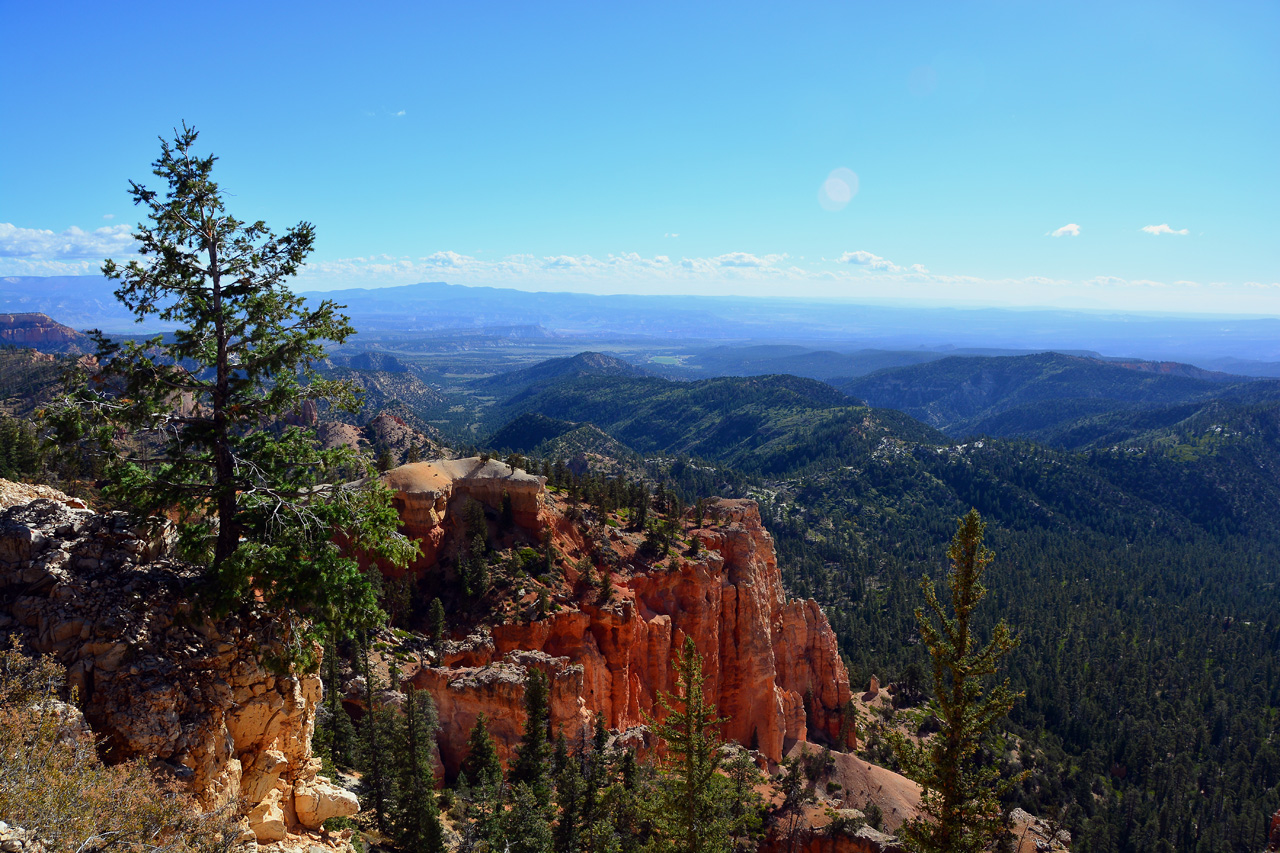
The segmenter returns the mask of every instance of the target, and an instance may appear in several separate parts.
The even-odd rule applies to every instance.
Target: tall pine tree
[[[908,775],[923,786],[922,817],[904,825],[903,834],[922,853],[981,853],[1004,831],[999,798],[1014,782],[1000,776],[998,767],[977,760],[982,741],[1019,698],[1004,681],[984,693],[984,680],[995,674],[1003,658],[1017,645],[1005,621],[998,622],[987,645],[979,645],[971,631],[971,616],[987,593],[982,581],[994,555],[984,544],[985,525],[976,509],[971,511],[960,521],[947,553],[952,566],[948,579],[951,614],[939,600],[932,580],[921,582],[927,608],[917,608],[915,612],[919,632],[932,657],[935,698],[927,705],[941,729],[924,743],[914,743],[899,735],[893,739],[894,749]]]
[[[675,664],[679,691],[677,695],[658,694],[663,716],[652,728],[666,746],[667,755],[661,766],[662,771],[653,816],[655,824],[671,849],[677,853],[718,853],[729,850],[730,825],[726,815],[723,779],[717,772],[721,765],[718,728],[724,719],[716,716],[715,706],[706,700],[701,658],[692,639],[686,636],[683,649]]]
[[[398,847],[410,853],[443,853],[445,846],[435,790],[435,780],[430,750],[436,725],[435,708],[428,693],[410,688],[405,703],[395,788],[395,803],[392,812],[392,834]]]
[[[529,669],[526,679],[524,700],[526,716],[526,721],[521,741],[516,750],[516,758],[510,769],[510,779],[513,787],[523,782],[545,808],[551,801],[550,762],[552,751],[550,736],[550,709],[549,682],[547,676],[537,669]]]
[[[224,209],[227,195],[213,179],[214,156],[196,153],[197,132],[185,126],[164,140],[152,171],[165,187],[158,191],[131,181],[131,197],[148,215],[134,233],[139,256],[123,265],[107,259],[102,274],[121,283],[114,295],[140,321],[153,316],[175,330],[146,340],[113,340],[95,331],[97,366],[70,379],[68,396],[49,409],[49,422],[62,447],[94,446],[101,459],[109,496],[142,517],[164,514],[177,521],[179,549],[188,560],[207,565],[203,601],[218,610],[257,600],[276,612],[278,628],[295,656],[304,656],[332,623],[347,631],[378,615],[373,593],[351,550],[375,552],[386,562],[405,565],[417,548],[400,534],[390,492],[370,477],[361,488],[338,487],[334,481],[363,467],[349,450],[325,450],[311,428],[287,424],[288,416],[309,401],[356,409],[356,386],[322,379],[310,366],[324,355],[324,340],[342,342],[355,331],[333,302],[308,303],[288,286],[313,248],[316,231],[304,221],[278,236],[263,222],[242,222]]]

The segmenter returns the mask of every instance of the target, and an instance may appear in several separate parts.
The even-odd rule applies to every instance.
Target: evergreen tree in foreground
[[[363,471],[351,451],[322,449],[312,430],[284,422],[308,400],[355,409],[355,387],[321,379],[310,366],[323,355],[323,340],[341,342],[355,332],[332,301],[309,304],[286,286],[314,247],[315,230],[305,221],[277,236],[263,222],[245,223],[226,212],[224,193],[211,176],[216,157],[195,154],[196,131],[185,126],[162,145],[152,171],[167,187],[160,192],[131,181],[132,200],[148,212],[135,234],[139,257],[122,266],[107,259],[102,274],[121,283],[114,295],[141,321],[153,316],[176,330],[144,341],[113,341],[96,332],[98,369],[80,373],[48,417],[59,445],[73,449],[88,440],[102,456],[108,495],[143,516],[165,514],[176,519],[183,556],[209,565],[206,601],[225,608],[257,597],[284,618],[278,620],[295,653],[305,652],[304,631],[323,638],[325,622],[347,627],[377,616],[376,602],[366,578],[333,533],[349,547],[373,552],[389,563],[404,565],[416,547],[399,534],[389,492],[374,481],[355,489],[330,485],[340,474]]]
[[[445,847],[435,790],[435,779],[430,753],[436,727],[435,708],[428,693],[410,688],[405,704],[403,729],[398,760],[395,801],[393,812],[393,835],[399,848],[410,853],[442,853]]]
[[[458,792],[465,804],[465,814],[469,819],[463,826],[463,851],[489,850],[501,841],[502,796],[503,774],[496,746],[487,728],[487,718],[480,712],[469,734],[467,756],[463,761],[457,783]]]
[[[523,783],[545,808],[551,801],[550,760],[552,756],[552,747],[550,739],[550,728],[549,679],[538,669],[529,669],[525,686],[525,709],[527,716],[521,742],[516,749],[516,757],[510,768],[510,779],[512,786]]]
[[[1009,689],[1007,680],[983,694],[983,680],[996,672],[1001,661],[1016,645],[1005,622],[998,622],[987,645],[979,647],[969,628],[972,614],[987,592],[981,581],[994,555],[983,543],[985,526],[976,510],[971,510],[960,522],[947,554],[953,567],[948,578],[952,616],[938,599],[934,584],[927,578],[921,583],[927,607],[914,611],[921,636],[933,659],[934,698],[927,707],[940,723],[940,730],[930,739],[917,745],[898,735],[892,744],[907,774],[925,788],[920,806],[924,816],[904,825],[903,834],[920,853],[980,853],[1004,831],[999,798],[1014,782],[1000,777],[997,767],[980,765],[977,754],[984,738],[1020,697]]]
[[[725,813],[725,780],[717,772],[721,763],[717,728],[724,720],[716,716],[715,706],[705,700],[701,658],[691,637],[686,637],[683,649],[675,663],[678,681],[678,696],[659,694],[659,702],[664,712],[664,718],[653,726],[654,731],[665,744],[667,751],[655,801],[654,822],[666,846],[678,853],[711,853],[730,849],[730,825]]]

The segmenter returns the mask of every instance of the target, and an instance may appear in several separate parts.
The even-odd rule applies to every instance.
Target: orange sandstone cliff
[[[698,528],[687,514],[682,536],[701,542],[698,556],[674,553],[655,564],[637,559],[624,531],[602,528],[619,558],[594,570],[610,573],[614,594],[608,602],[593,596],[558,595],[558,609],[540,618],[502,620],[450,645],[440,661],[428,660],[401,670],[401,679],[433,694],[440,716],[439,748],[447,772],[454,774],[465,754],[465,738],[482,711],[505,758],[516,744],[523,725],[523,683],[529,669],[537,667],[552,677],[552,726],[576,738],[598,712],[614,731],[643,725],[654,711],[659,691],[674,691],[672,661],[688,636],[704,660],[707,696],[726,718],[723,734],[777,762],[794,743],[810,740],[836,744],[853,736],[841,716],[852,694],[828,619],[814,601],[787,601],[771,540],[754,501],[721,499],[710,504]],[[425,557],[415,568],[425,573],[446,571],[436,563],[453,503],[465,495],[495,508],[507,493],[517,523],[538,533],[549,529],[565,559],[568,580],[577,580],[576,566],[589,551],[585,533],[567,519],[544,489],[543,480],[494,461],[471,460],[412,464],[389,472],[383,480],[394,490],[407,534],[423,541]]]

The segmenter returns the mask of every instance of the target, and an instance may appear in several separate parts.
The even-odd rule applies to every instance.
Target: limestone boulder
[[[273,789],[258,805],[251,809],[247,815],[250,829],[260,844],[264,844],[282,841],[288,835],[285,813],[282,803],[283,795],[279,789]]]
[[[293,793],[294,810],[299,824],[308,829],[319,829],[326,820],[335,817],[347,817],[357,814],[360,809],[358,800],[355,794],[333,784],[321,776],[313,780],[300,783],[294,786]]]

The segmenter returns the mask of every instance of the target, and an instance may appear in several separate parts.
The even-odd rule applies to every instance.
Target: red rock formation
[[[504,493],[510,497],[515,523],[526,528],[537,528],[544,503],[544,478],[531,475],[496,460],[481,461],[479,457],[412,463],[392,470],[383,475],[382,482],[396,494],[393,501],[402,518],[404,534],[420,541],[423,556],[410,567],[419,571],[434,567],[439,557],[439,548],[445,536],[450,504],[461,497],[480,501],[495,510],[500,510]]]
[[[494,738],[505,752],[517,741],[523,718],[522,652],[542,652],[536,663],[553,674],[552,723],[571,737],[599,711],[615,731],[642,724],[653,713],[659,692],[673,692],[672,660],[688,636],[704,659],[707,696],[727,718],[724,735],[745,745],[755,743],[770,760],[779,761],[788,746],[816,735],[833,742],[840,737],[841,708],[851,697],[848,678],[827,620],[814,601],[786,601],[770,535],[763,528],[756,504],[750,501],[718,501],[707,510],[708,526],[693,533],[705,546],[698,558],[671,557],[672,565],[615,577],[616,598],[604,606],[582,601],[535,621],[494,626],[491,641],[474,642],[446,657],[442,667],[427,667],[411,678],[417,686],[430,690],[441,710],[440,749],[446,768],[454,774],[463,754],[466,737],[479,711],[495,722]],[[437,535],[447,502],[442,489],[430,490],[426,474],[439,477],[436,468],[391,472],[390,483],[404,497],[405,529],[411,535]],[[406,492],[401,477],[414,474],[414,491]]]
[[[46,352],[84,353],[93,350],[93,345],[87,336],[71,328],[58,323],[43,313],[21,313],[17,314],[0,314],[0,345],[29,347]]]

